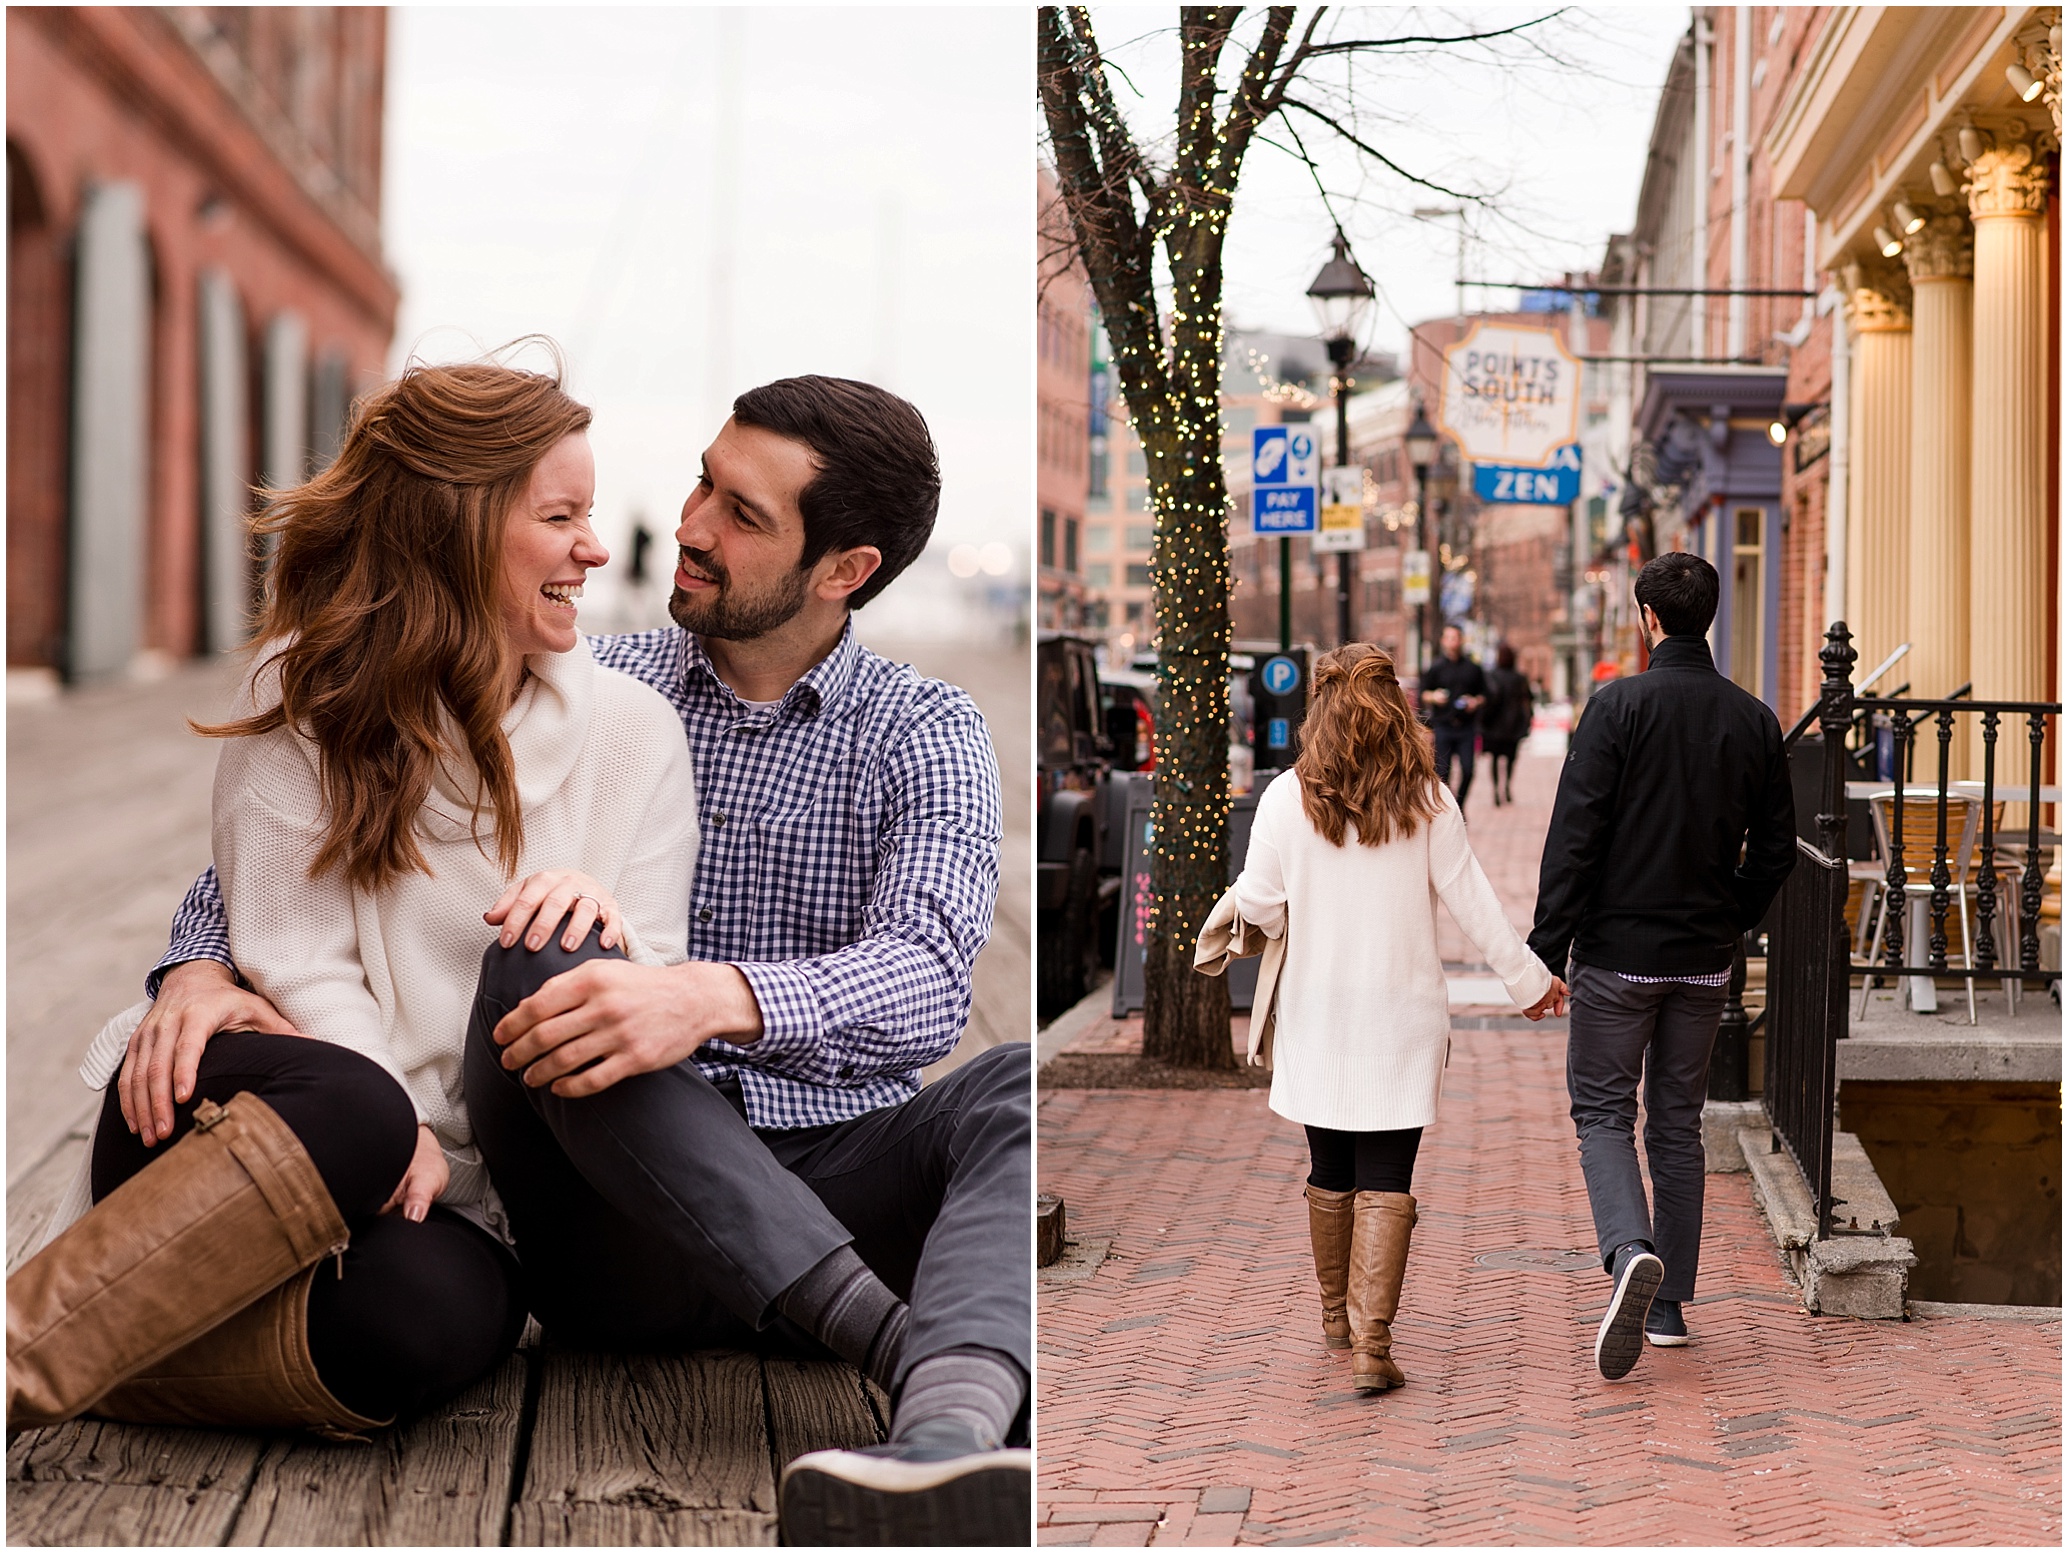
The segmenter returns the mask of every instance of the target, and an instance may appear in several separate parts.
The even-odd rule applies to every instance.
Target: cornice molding
[[[1986,219],[2043,217],[2052,172],[2031,141],[2009,141],[1985,151],[1968,169],[1968,180],[1963,186],[1971,218],[1978,222]]]

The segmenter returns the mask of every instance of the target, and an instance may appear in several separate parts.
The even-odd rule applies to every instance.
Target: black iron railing
[[[1799,840],[1797,866],[1779,894],[1767,934],[1765,1101],[1776,1151],[1785,1147],[1800,1168],[1817,1206],[1819,1239],[1831,1233],[1830,1161],[1836,1090],[1837,1041],[1846,1035],[1848,994],[1855,978],[1949,975],[1947,920],[1969,891],[1976,902],[1962,967],[1976,979],[2033,984],[2057,979],[2060,971],[2039,968],[2039,930],[2046,873],[2060,838],[2042,827],[2046,746],[2061,711],[2058,704],[1857,697],[1849,679],[1857,656],[1843,622],[1832,625],[1820,655],[1825,674],[1814,715],[1823,737],[1815,843]],[[1879,776],[1887,783],[1882,867],[1881,946],[1877,958],[1855,963],[1846,913],[1850,872],[1846,853],[1847,773],[1878,738],[1877,723],[1884,719],[1893,737]],[[1905,940],[1904,909],[1915,888],[1910,873],[1929,844],[1929,939],[1921,964]],[[1970,786],[1955,786],[1953,748],[1959,718],[1981,728],[1981,780]],[[2019,941],[2015,965],[2006,964],[1995,936],[2003,902],[1999,858],[2012,864]],[[1935,735],[1937,782],[1923,789],[1914,784],[1916,742],[1927,724]],[[2006,728],[2020,741],[2022,786],[1999,789],[1996,777]],[[1905,837],[1906,805],[1925,800],[1933,806],[1929,837]],[[1998,792],[2025,807],[2024,821],[2010,838],[1998,834]],[[1809,726],[1807,714],[1790,734],[1790,743]]]

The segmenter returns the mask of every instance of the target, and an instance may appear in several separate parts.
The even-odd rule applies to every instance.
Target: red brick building
[[[1042,628],[1079,629],[1087,625],[1084,544],[1087,499],[1091,483],[1091,386],[1093,324],[1093,293],[1067,234],[1067,224],[1054,180],[1044,168],[1038,175],[1039,224],[1037,497],[1038,503],[1038,623]]]
[[[381,258],[379,223],[386,15],[376,8],[10,8],[7,15],[8,337],[8,667],[85,679],[127,671],[136,663],[233,646],[240,638],[256,584],[242,528],[254,484],[297,480],[335,447],[351,396],[382,375],[399,293]]]

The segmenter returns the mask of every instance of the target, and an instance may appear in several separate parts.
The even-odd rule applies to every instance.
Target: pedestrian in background
[[[1423,672],[1420,685],[1421,707],[1434,735],[1435,769],[1438,779],[1448,785],[1454,758],[1460,770],[1455,793],[1461,811],[1472,784],[1480,714],[1487,698],[1489,684],[1479,663],[1463,655],[1463,631],[1454,624],[1445,626],[1440,637],[1441,655]]]
[[[1436,939],[1435,903],[1439,897],[1530,1019],[1563,1010],[1566,987],[1523,945],[1470,849],[1457,802],[1436,776],[1429,738],[1415,720],[1388,653],[1370,644],[1348,644],[1319,658],[1295,768],[1266,789],[1257,808],[1244,870],[1230,890],[1237,919],[1284,943],[1274,1002],[1251,1013],[1256,1026],[1276,1018],[1271,1109],[1306,1128],[1312,1164],[1306,1192],[1326,1344],[1352,1350],[1352,1386],[1380,1392],[1405,1381],[1390,1352],[1416,1202],[1409,1189],[1422,1131],[1434,1120],[1449,1042],[1448,993]]]
[[[1534,703],[1530,683],[1516,668],[1516,655],[1513,646],[1503,641],[1496,651],[1496,666],[1485,673],[1489,693],[1481,718],[1481,746],[1490,762],[1495,804],[1512,803],[1512,775],[1519,744],[1529,733]]]
[[[1594,1343],[1597,1368],[1606,1379],[1627,1375],[1645,1345],[1682,1346],[1689,1340],[1681,1306],[1694,1294],[1702,1219],[1705,1158],[1700,1128],[1709,1063],[1738,938],[1760,920],[1795,861],[1794,807],[1780,729],[1772,709],[1716,671],[1705,637],[1718,601],[1719,575],[1705,560],[1675,551],[1646,564],[1633,586],[1651,659],[1644,673],[1598,686],[1573,734],[1543,854],[1531,948],[1551,967],[1571,965],[1572,1009],[1568,1053],[1569,1097],[1601,1256],[1614,1288]],[[1646,1151],[1653,1189],[1650,1213],[1634,1148],[1639,1077],[1645,1083]]]

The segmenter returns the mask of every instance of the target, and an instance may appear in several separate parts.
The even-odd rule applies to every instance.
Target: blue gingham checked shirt
[[[750,708],[719,679],[694,636],[675,628],[589,638],[595,658],[658,690],[681,715],[694,763],[703,835],[689,906],[689,957],[735,964],[754,988],[765,1032],[748,1048],[713,1041],[695,1059],[707,1078],[736,1075],[752,1126],[780,1130],[837,1122],[907,1099],[919,1090],[919,1069],[953,1050],[971,1007],[971,965],[991,933],[1003,822],[998,772],[986,724],[966,693],[861,648],[850,626],[834,649],[769,709]],[[221,896],[212,866],[192,887],[175,915],[169,950],[146,984],[151,996],[171,965],[204,958],[231,964]]]

